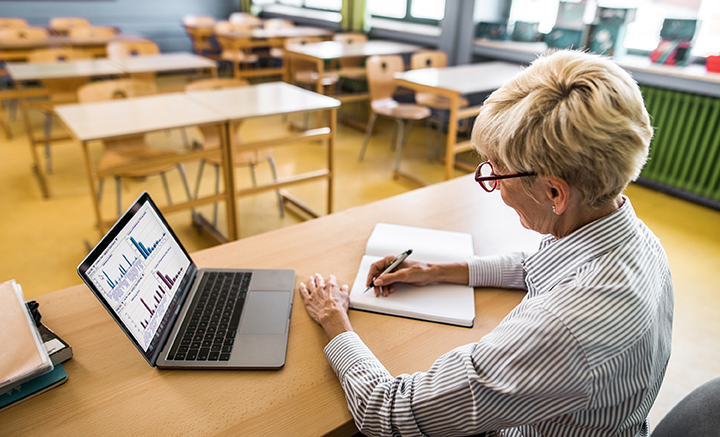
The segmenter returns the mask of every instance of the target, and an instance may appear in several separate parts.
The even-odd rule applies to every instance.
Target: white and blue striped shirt
[[[637,217],[628,199],[617,211],[583,227],[559,241],[547,235],[536,253],[469,259],[471,285],[528,289],[526,297],[493,331],[475,343],[456,348],[439,358],[428,371],[392,377],[353,331],[336,336],[324,350],[345,391],[349,409],[359,429],[367,435],[469,435],[493,431],[502,436],[648,436],[646,418],[660,387],[670,355],[673,302],[673,287],[665,253],[657,238]]]

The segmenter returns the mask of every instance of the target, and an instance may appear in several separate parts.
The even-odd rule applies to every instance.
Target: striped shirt
[[[428,371],[392,377],[353,331],[336,336],[325,348],[325,354],[346,392],[349,409],[359,430],[367,435],[470,435],[484,432],[504,436],[648,436],[647,415],[658,393],[670,355],[673,302],[673,287],[665,253],[657,238],[636,215],[627,197],[619,209],[559,240],[546,236],[535,253],[469,259],[471,285],[528,289],[525,298],[493,331],[475,343],[456,348],[439,358]]]

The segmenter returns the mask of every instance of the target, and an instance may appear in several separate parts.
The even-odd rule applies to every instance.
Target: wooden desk
[[[287,48],[285,53],[286,61],[284,80],[292,84],[291,70],[293,60],[303,60],[315,63],[318,74],[316,85],[316,93],[324,93],[322,81],[325,71],[325,61],[346,58],[364,58],[374,55],[385,55],[410,53],[421,49],[422,47],[409,44],[380,40],[373,40],[365,42],[349,44],[333,41],[327,41],[313,44],[297,45]],[[348,102],[369,99],[369,93],[361,93],[343,96],[334,96],[344,103]]]
[[[207,58],[190,53],[180,52],[175,53],[165,53],[157,55],[137,56],[119,59],[115,58],[110,59],[109,61],[127,74],[150,73],[189,70],[209,71],[212,77],[216,76],[217,65],[215,61]]]
[[[27,134],[30,141],[32,157],[34,162],[33,171],[38,179],[43,197],[49,197],[49,191],[47,183],[47,176],[36,149],[37,146],[65,140],[71,138],[65,135],[57,137],[49,137],[47,133],[44,138],[35,138],[28,113],[28,97],[37,95],[37,90],[29,91],[25,86],[29,81],[131,75],[140,73],[191,70],[211,70],[210,76],[216,76],[216,65],[214,61],[189,53],[171,53],[160,55],[131,57],[126,59],[110,59],[106,58],[52,63],[8,63],[6,66],[12,78],[18,83],[21,105]]]
[[[445,180],[452,178],[455,165],[455,154],[471,149],[469,141],[457,144],[457,124],[459,119],[474,116],[480,107],[458,109],[458,103],[461,96],[474,93],[492,91],[498,88],[521,71],[520,65],[501,62],[489,62],[487,63],[465,65],[442,68],[435,68],[412,70],[396,74],[395,78],[398,85],[411,89],[417,92],[429,92],[447,97],[450,101],[450,108],[445,161]],[[474,172],[474,169],[466,169]]]
[[[314,111],[318,111],[322,120],[322,112],[328,112],[328,126],[298,132],[288,135],[270,137],[253,143],[232,144],[231,150],[233,154],[237,152],[269,147],[277,147],[294,144],[301,141],[327,141],[327,164],[325,168],[277,180],[277,182],[235,191],[235,195],[248,195],[263,191],[282,188],[299,183],[323,179],[327,179],[327,213],[332,212],[333,202],[333,167],[337,109],[341,103],[337,100],[281,82],[274,82],[251,86],[218,90],[189,92],[188,97],[212,109],[229,121],[228,132],[234,132],[237,126],[245,120],[258,117]],[[318,214],[285,190],[281,190],[283,200],[291,203],[313,217],[318,217]],[[230,140],[234,142],[234,134]],[[230,186],[235,186],[232,180]]]
[[[217,124],[223,131],[221,149],[195,151],[173,156],[133,163],[123,166],[123,170],[141,170],[160,163],[175,163],[198,160],[220,155],[223,163],[223,173],[226,178],[226,187],[233,187],[227,178],[231,173],[228,158],[229,151],[225,127],[225,118],[216,112],[190,99],[183,93],[170,93],[137,98],[58,106],[55,110],[60,119],[76,140],[81,142],[87,175],[99,230],[103,235],[118,218],[103,219],[101,207],[97,194],[98,180],[109,175],[98,174],[90,156],[88,143],[92,141],[113,139],[144,134],[156,131],[199,125]],[[227,238],[231,240],[236,236],[235,204],[232,191],[226,188],[224,193],[163,207],[163,211],[168,212],[195,207],[225,200],[228,217],[228,225]],[[210,234],[217,235],[216,230],[212,229]]]
[[[280,371],[216,371],[158,370],[150,367],[85,285],[80,285],[38,297],[44,322],[73,347],[74,357],[63,365],[69,376],[67,383],[0,413],[3,432],[9,435],[96,435],[129,428],[133,434],[147,432],[171,435],[315,436],[328,435],[352,435],[355,431],[342,388],[321,351],[327,342],[323,330],[308,317],[298,293],[294,298],[286,364]],[[195,253],[193,258],[200,267],[288,268],[297,270],[297,285],[316,272],[336,275],[340,283],[352,284],[373,225],[378,221],[472,232],[476,254],[483,255],[522,249],[536,250],[539,236],[522,228],[515,212],[503,204],[498,192],[486,193],[469,177],[462,177],[360,207]],[[427,370],[436,358],[455,347],[476,341],[495,327],[525,295],[516,290],[475,289],[476,319],[471,329],[350,310],[350,318],[356,331],[393,375]]]
[[[0,61],[27,61],[29,55],[33,50],[45,48],[58,47],[71,47],[84,50],[89,52],[96,57],[102,57],[106,56],[106,47],[109,42],[115,40],[133,40],[140,39],[140,37],[128,35],[112,35],[110,36],[78,37],[60,36],[50,36],[46,39],[36,40],[4,41],[0,41]]]

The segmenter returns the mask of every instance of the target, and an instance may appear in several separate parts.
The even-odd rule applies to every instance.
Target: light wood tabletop
[[[124,72],[130,74],[152,72],[162,72],[186,70],[210,70],[212,76],[217,68],[216,62],[210,59],[190,53],[182,52],[166,53],[156,55],[133,56],[125,58],[113,58],[109,60]]]
[[[292,45],[286,50],[292,55],[299,55],[307,57],[326,60],[335,59],[339,59],[347,57],[368,57],[374,55],[385,55],[409,53],[422,49],[422,47],[415,45],[392,41],[378,40],[372,40],[370,41],[347,44],[335,41],[328,41],[311,44],[299,45]]]
[[[0,413],[3,432],[9,435],[94,435],[121,432],[128,434],[161,433],[165,435],[239,435],[248,436],[291,435],[295,436],[352,435],[355,431],[342,388],[321,351],[327,342],[323,330],[309,318],[297,293],[294,298],[285,368],[277,371],[232,371],[164,370],[152,369],[84,284],[38,297],[43,322],[73,347],[74,357],[63,365],[69,376],[67,383]],[[470,177],[462,177],[371,204],[192,254],[199,267],[260,268],[287,268],[297,270],[297,285],[316,272],[336,275],[340,283],[352,283],[369,236],[378,221],[474,233],[475,252],[480,255],[536,249],[540,236],[522,228],[514,211],[503,204],[499,193],[485,193]],[[479,288],[475,292],[476,318],[472,329],[350,310],[350,319],[356,331],[392,374],[426,371],[437,357],[455,347],[476,341],[493,329],[525,295],[522,291]]]
[[[125,72],[117,65],[108,59],[91,59],[87,60],[80,60],[61,62],[44,63],[26,62],[10,62],[5,65],[12,78],[16,81],[27,81],[68,78],[94,77],[98,76],[123,75]]]
[[[477,114],[480,106],[459,108],[460,96],[475,93],[492,91],[498,88],[521,71],[521,65],[503,62],[488,62],[482,63],[448,67],[410,70],[395,75],[395,79],[398,85],[411,89],[417,92],[428,92],[447,97],[450,101],[450,105],[445,157],[445,179],[451,179],[456,164],[455,157],[457,153],[472,149],[469,141],[457,144],[457,126],[460,119],[472,117]],[[463,168],[472,172],[475,168]]]

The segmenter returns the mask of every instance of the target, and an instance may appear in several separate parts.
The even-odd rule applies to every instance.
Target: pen
[[[412,249],[409,249],[396,257],[387,268],[376,277],[366,289],[363,293],[365,293],[374,287],[374,283],[377,278],[386,274],[390,272],[400,265],[412,252]]]

